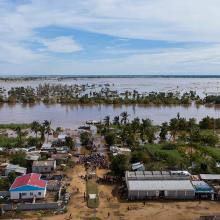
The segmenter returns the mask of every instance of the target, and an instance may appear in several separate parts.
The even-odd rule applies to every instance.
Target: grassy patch
[[[17,145],[18,141],[18,138],[8,137],[4,136],[0,136],[0,147],[4,147],[13,146]]]
[[[218,161],[220,161],[220,148],[211,147],[205,146],[207,147],[200,147],[200,151],[207,153],[209,156]]]
[[[162,161],[169,166],[173,166],[181,164],[183,160],[184,159],[182,155],[178,150],[179,149],[164,149],[164,146],[161,144],[152,144],[150,145],[148,144],[145,146],[151,156],[153,160],[158,161]]]
[[[94,181],[96,180],[91,180],[93,179],[89,180],[88,180],[86,184],[86,189],[88,201],[87,199],[87,206],[90,208],[97,208],[99,204],[98,191],[98,187],[96,182]],[[89,194],[96,194],[96,199],[89,199]]]
[[[11,123],[9,124],[0,124],[0,129],[12,129],[13,130],[17,128],[18,127],[20,127],[22,129],[27,129],[31,127],[31,124],[27,124],[23,123],[21,124]]]

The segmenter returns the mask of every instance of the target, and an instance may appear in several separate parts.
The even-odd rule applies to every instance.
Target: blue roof
[[[35,191],[43,190],[46,188],[36,187],[38,186],[24,185],[26,186],[22,186],[15,188],[9,189],[10,192],[23,191],[34,191],[37,190]]]
[[[205,182],[203,181],[192,181],[193,186],[194,186],[196,194],[197,193],[211,193],[215,191]]]

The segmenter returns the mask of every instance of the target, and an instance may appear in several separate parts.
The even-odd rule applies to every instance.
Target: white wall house
[[[34,161],[32,165],[32,172],[37,173],[50,173],[56,170],[56,160],[52,159],[48,160],[42,161]]]
[[[23,176],[17,177],[11,186],[9,190],[10,194],[10,199],[12,200],[27,199],[31,199],[35,198],[37,199],[41,198],[45,198],[46,194],[46,188],[47,182],[44,180],[40,180],[41,174],[31,173]]]

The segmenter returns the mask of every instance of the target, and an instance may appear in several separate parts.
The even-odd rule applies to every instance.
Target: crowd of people
[[[80,156],[79,159],[79,163],[81,164],[88,165],[88,166],[96,168],[96,167],[103,168],[108,168],[108,162],[106,158],[103,154],[99,153],[94,153],[90,155]]]

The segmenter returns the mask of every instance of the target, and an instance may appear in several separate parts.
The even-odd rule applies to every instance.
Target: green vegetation
[[[0,146],[3,147],[13,147],[18,146],[19,141],[18,138],[9,137],[1,135],[0,136]]]
[[[0,178],[0,188],[2,191],[5,190],[9,190],[9,189],[11,185],[14,181],[17,176],[16,173],[12,172],[8,174],[8,177],[2,178]]]
[[[128,170],[129,166],[129,160],[127,156],[125,155],[117,155],[112,158],[111,165],[111,169],[114,175],[121,176],[121,177],[124,176],[125,171]]]
[[[87,132],[82,132],[80,135],[80,139],[82,146],[84,146],[89,150],[92,148],[93,140],[91,133]]]
[[[0,147],[15,147],[34,146],[40,146],[41,142],[45,140],[45,135],[49,136],[50,135],[52,131],[51,126],[51,122],[50,122],[46,120],[41,124],[39,122],[35,121],[30,124],[4,124],[0,125],[0,129],[4,130],[9,129],[14,131],[16,135],[16,137],[8,137],[7,135],[7,131],[4,131],[0,136]],[[31,131],[35,133],[36,137],[27,137],[28,132],[27,129],[31,129]],[[67,140],[67,144],[71,145],[75,145],[69,140]],[[38,134],[40,134],[40,138],[39,139]]]
[[[18,127],[20,127],[22,129],[27,129],[31,127],[31,124],[24,124],[26,123],[19,124],[15,123],[11,123],[9,124],[0,124],[0,129],[9,129],[14,130]]]
[[[197,95],[195,91],[190,91],[183,94],[176,92],[158,92],[140,93],[135,90],[132,91],[128,90],[124,92],[119,92],[119,91],[110,89],[110,85],[108,84],[103,85],[99,84],[95,84],[91,85],[87,84],[82,85],[74,84],[76,85],[50,84],[41,84],[36,87],[26,86],[28,87],[13,87],[8,90],[2,88],[0,95],[0,102],[5,103],[28,103],[32,104],[42,102],[48,104],[60,103],[65,104],[122,104],[161,105],[190,105],[193,101],[197,104],[216,104],[220,103],[220,96],[207,96],[202,98]]]
[[[87,206],[90,208],[97,208],[99,205],[98,187],[96,181],[91,179],[89,179],[88,181],[87,179],[86,185],[86,189],[87,199],[88,197],[87,202]],[[95,199],[91,199],[89,198],[89,194],[96,194],[96,198]]]
[[[11,158],[10,163],[19,165],[23,167],[26,167],[27,165],[27,160],[25,159],[26,155],[24,152],[19,151],[19,152],[16,153],[11,155]]]
[[[220,119],[217,119],[206,117],[197,123],[194,117],[188,120],[177,114],[177,117],[173,118],[168,122],[161,123],[161,126],[155,126],[150,119],[144,119],[134,118],[133,120],[129,120],[129,115],[125,112],[118,116],[116,116],[112,121],[110,117],[106,117],[103,123],[97,126],[99,133],[104,136],[107,145],[110,146],[115,145],[119,147],[126,147],[131,149],[131,155],[124,155],[112,156],[111,161],[112,175],[123,176],[125,171],[131,166],[131,163],[140,162],[144,163],[146,169],[152,170],[173,169],[186,169],[196,174],[200,172],[220,173],[220,169],[216,168],[216,163],[220,161],[219,135],[218,137],[220,126]]]
[[[183,161],[184,159],[180,152],[176,149],[168,149],[167,146],[169,145],[157,144],[151,145],[147,144],[145,146],[152,158],[157,161],[163,161],[167,166],[168,167],[173,167],[178,166],[176,167],[181,167],[182,164],[183,166]]]
[[[68,146],[72,151],[74,149],[75,145],[75,143],[73,139],[71,138],[73,137],[69,137],[69,136],[65,138],[65,145]]]

